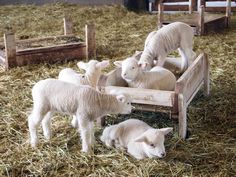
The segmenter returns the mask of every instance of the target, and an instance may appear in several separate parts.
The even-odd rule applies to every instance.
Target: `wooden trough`
[[[30,64],[37,64],[43,62],[52,63],[59,62],[67,60],[82,59],[84,58],[91,59],[96,57],[95,40],[95,30],[94,25],[85,25],[85,42],[80,41],[78,42],[72,42],[64,44],[54,45],[42,47],[18,49],[20,45],[29,45],[32,43],[43,42],[47,43],[48,40],[60,40],[64,39],[69,41],[72,38],[77,40],[79,39],[73,33],[73,27],[72,23],[70,19],[64,18],[64,35],[58,36],[54,36],[41,38],[20,40],[15,41],[15,35],[12,33],[8,33],[4,34],[4,43],[0,50],[0,64],[4,66],[6,70],[18,66],[22,66]]]
[[[122,69],[118,68],[103,76],[99,83],[101,92],[108,93],[112,90],[129,95],[132,99],[132,103],[135,104],[135,109],[139,110],[156,112],[170,110],[173,116],[174,117],[178,116],[179,126],[179,135],[182,139],[186,137],[187,127],[187,108],[190,103],[203,84],[206,95],[209,95],[210,88],[209,71],[209,64],[208,59],[206,54],[202,53],[195,60],[192,64],[180,77],[177,81],[174,91],[168,91],[145,89],[133,88],[125,87],[126,85],[125,81],[121,77],[121,70]]]
[[[195,11],[196,7],[194,0],[188,0],[189,4],[188,8],[189,14],[182,15],[178,16],[174,16],[169,19],[164,18],[164,11],[166,7],[163,3],[168,2],[182,2],[187,0],[161,0],[161,2],[157,4],[158,8],[158,28],[160,28],[164,25],[166,25],[170,23],[178,21],[183,22],[188,24],[194,28],[195,35],[203,35],[207,33],[212,30],[217,31],[221,29],[229,27],[229,23],[231,11],[231,0],[227,0],[226,2],[226,6],[225,8],[219,7],[206,7],[206,1],[204,0],[199,0],[198,5],[198,11]],[[207,0],[208,2],[211,1],[220,1],[218,0]],[[224,9],[225,13],[219,13],[223,11]],[[171,6],[174,7],[174,5]]]

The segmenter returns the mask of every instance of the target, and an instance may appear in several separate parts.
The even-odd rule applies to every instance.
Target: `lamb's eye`
[[[132,67],[132,69],[135,69],[135,67]]]
[[[127,105],[130,105],[130,102],[128,102]]]
[[[154,148],[156,146],[154,144],[150,144],[150,146]]]

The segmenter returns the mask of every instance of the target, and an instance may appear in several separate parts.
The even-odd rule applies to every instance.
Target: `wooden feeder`
[[[49,40],[68,40],[68,42],[71,38],[80,39],[73,35],[73,27],[72,23],[70,19],[64,18],[64,35],[39,38],[20,40],[15,41],[15,35],[12,33],[4,33],[4,43],[0,50],[0,64],[4,66],[6,70],[18,66],[22,66],[30,64],[37,64],[43,62],[51,63],[60,62],[67,60],[81,59],[85,58],[88,60],[96,57],[95,40],[95,29],[94,25],[85,25],[85,42],[80,41],[78,42],[72,42],[64,44],[54,45],[43,47],[41,47],[18,49],[20,45],[29,45],[33,43],[42,42],[46,42]]]
[[[170,23],[178,21],[183,22],[188,24],[194,28],[195,35],[203,35],[210,31],[211,30],[217,31],[220,29],[225,28],[229,26],[229,23],[231,11],[231,0],[227,0],[226,3],[226,8],[222,7],[206,7],[206,0],[199,0],[198,5],[198,11],[195,11],[196,7],[195,1],[193,0],[189,0],[187,1],[189,5],[187,6],[182,6],[179,10],[184,10],[188,7],[188,10],[189,14],[177,16],[174,16],[169,19],[165,19],[164,16],[163,11],[164,13],[165,8],[168,8],[173,7],[170,9],[178,11],[178,7],[174,8],[175,6],[179,6],[178,4],[170,6],[165,5],[166,1],[167,3],[174,2],[182,2],[187,0],[161,0],[160,3],[157,3],[158,9],[158,28],[160,28],[164,25],[166,25]],[[218,0],[207,0],[207,2],[212,1],[220,1]],[[223,12],[221,11],[225,11],[225,13],[220,13],[218,12]]]
[[[155,112],[165,112],[168,110],[170,110],[173,117],[178,117],[179,125],[179,135],[182,139],[186,137],[187,127],[187,108],[190,103],[203,84],[206,95],[209,95],[210,88],[209,71],[209,62],[206,54],[202,53],[195,60],[189,67],[180,77],[177,81],[174,91],[167,91],[147,89],[133,88],[126,87],[127,85],[125,81],[121,77],[121,68],[117,68],[106,75],[104,75],[100,78],[99,85],[101,92],[108,93],[112,90],[129,95],[132,99],[132,103],[135,104],[135,109],[139,110]]]

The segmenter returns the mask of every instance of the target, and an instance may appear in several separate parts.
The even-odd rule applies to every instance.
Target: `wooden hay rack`
[[[64,35],[46,37],[42,38],[38,38],[19,40],[15,40],[15,35],[10,32],[4,34],[4,44],[0,45],[1,46],[0,53],[0,64],[3,65],[6,70],[18,66],[22,66],[30,64],[37,64],[43,62],[53,63],[57,62],[61,62],[67,60],[81,59],[85,58],[88,60],[96,57],[95,40],[95,29],[94,25],[90,24],[85,26],[85,42],[80,41],[78,42],[70,42],[63,44],[47,46],[31,48],[17,49],[22,45],[28,45],[36,42],[40,42],[50,40],[60,40],[64,39],[69,41],[71,38],[78,39],[73,33],[73,25],[71,20],[67,18],[64,18]]]
[[[196,1],[192,0],[161,0],[160,2],[156,4],[156,5],[158,9],[158,28],[160,28],[164,25],[166,25],[170,23],[178,21],[183,22],[188,24],[194,28],[195,35],[203,35],[207,33],[212,30],[214,31],[218,31],[221,29],[226,28],[229,26],[229,22],[231,13],[231,0],[226,0],[226,7],[219,7],[215,6],[209,7],[206,6],[206,2],[217,1],[223,1],[221,0],[199,0],[197,4],[198,8],[196,8]],[[165,8],[167,8],[173,10],[180,10],[180,11],[189,9],[188,10],[189,14],[182,15],[178,16],[174,16],[169,19],[164,18],[164,12]],[[185,6],[179,6],[178,4],[170,6],[166,6],[165,3],[176,2],[174,3],[183,2],[188,2],[188,6],[184,5]],[[221,13],[221,12],[225,12],[226,13]]]
[[[166,110],[171,110],[172,117],[178,117],[179,125],[179,135],[182,139],[186,138],[187,128],[187,114],[186,116],[188,106],[203,84],[206,95],[209,95],[210,88],[209,71],[209,63],[208,58],[206,54],[202,53],[195,60],[191,65],[180,77],[177,81],[174,91],[168,91],[145,89],[124,87],[126,86],[124,80],[120,77],[121,69],[117,68],[106,75],[104,75],[102,79],[100,79],[99,85],[101,92],[108,93],[112,90],[129,95],[132,99],[132,103],[135,105],[135,109],[139,110],[155,112],[166,112]],[[105,120],[100,120],[103,122]]]

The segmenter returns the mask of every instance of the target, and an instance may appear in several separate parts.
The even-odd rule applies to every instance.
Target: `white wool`
[[[72,83],[78,85],[88,85],[94,88],[96,88],[98,80],[99,80],[100,76],[102,73],[102,69],[106,68],[109,64],[109,62],[108,60],[104,60],[100,62],[96,60],[90,60],[88,63],[80,62],[77,63],[77,66],[81,69],[85,70],[85,74],[80,74],[70,68],[66,68],[62,70],[59,74],[58,79],[63,81]]]
[[[178,49],[183,61],[182,64],[181,69],[182,71],[186,70],[188,66],[192,63],[195,58],[196,54],[193,51],[193,41],[194,33],[192,28],[188,25],[184,23],[180,22],[175,22],[165,26],[157,31],[151,32],[148,36],[145,42],[145,46],[139,62],[145,70],[150,70],[153,65],[154,65],[153,60],[158,60],[158,66],[163,66],[165,62],[167,55],[171,52],[177,49]]]
[[[158,66],[149,71],[143,71],[136,58],[132,57],[128,58],[123,61],[117,61],[113,63],[118,66],[122,66],[122,70],[121,75],[123,79],[127,82],[129,87],[138,88],[150,89],[165,90],[170,91],[174,90],[176,81],[176,78],[174,74],[168,70],[164,68]]]
[[[110,126],[105,128],[101,137],[101,141],[105,143],[108,147],[113,146],[117,147],[115,148],[120,148],[127,149],[127,152],[133,156],[138,159],[142,159],[147,157],[149,158],[153,158],[157,157],[162,158],[166,155],[164,144],[164,136],[173,130],[173,128],[169,128],[155,129],[150,126],[144,122],[140,120],[134,119],[130,119],[115,125]]]
[[[32,112],[28,119],[28,122],[32,147],[36,146],[38,142],[37,129],[42,121],[42,124],[44,135],[46,139],[50,139],[51,136],[50,123],[51,118],[54,112],[65,113],[71,115],[75,115],[78,122],[81,135],[82,143],[82,151],[86,152],[90,152],[94,141],[93,125],[93,121],[99,117],[103,116],[107,114],[118,114],[116,113],[126,114],[131,113],[132,108],[131,103],[129,99],[123,95],[114,96],[114,95],[103,94],[88,86],[80,86],[55,79],[47,79],[37,82],[32,90],[33,102],[34,103]]]

